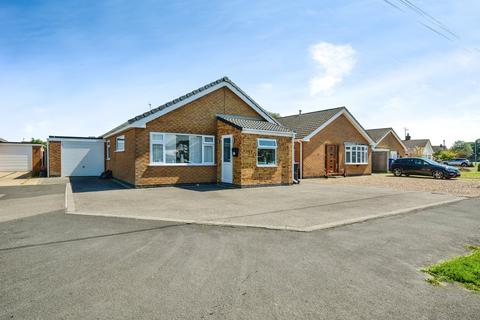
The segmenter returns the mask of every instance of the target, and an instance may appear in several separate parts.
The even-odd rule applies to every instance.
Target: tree
[[[457,157],[457,153],[451,150],[442,150],[437,153],[436,152],[435,158],[440,160],[443,161],[450,160]]]
[[[456,153],[458,157],[465,158],[467,158],[471,156],[472,154],[473,153],[471,144],[467,143],[464,141],[458,140],[460,141],[455,141],[453,145],[450,150],[455,152]]]
[[[277,119],[281,117],[280,113],[274,112],[268,112],[269,115],[275,119]]]
[[[46,146],[46,142],[41,139],[35,138],[32,137],[30,143],[35,144],[41,144],[45,146]]]

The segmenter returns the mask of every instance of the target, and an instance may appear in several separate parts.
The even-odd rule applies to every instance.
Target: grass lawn
[[[440,284],[440,282],[457,282],[469,289],[480,292],[480,247],[468,247],[473,251],[470,254],[454,258],[431,266],[421,271],[423,271],[433,276],[433,279],[426,280],[433,284]]]
[[[461,175],[460,178],[473,179],[480,179],[480,173],[478,170],[478,168],[476,164],[474,167],[470,167],[465,169],[469,171],[461,171]]]

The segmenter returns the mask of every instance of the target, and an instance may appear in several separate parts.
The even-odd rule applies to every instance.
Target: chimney
[[[408,141],[412,138],[411,137],[409,133],[407,133],[405,137],[405,140]]]
[[[446,150],[446,144],[444,139],[443,142],[443,149]]]
[[[299,111],[298,115],[301,115],[302,114],[302,110],[300,108]]]

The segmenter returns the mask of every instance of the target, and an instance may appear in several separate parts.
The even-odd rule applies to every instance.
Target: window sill
[[[257,164],[257,167],[264,168],[275,168],[279,166],[275,165],[261,165]]]
[[[216,164],[195,164],[171,163],[149,163],[148,166],[153,166],[174,167],[179,166],[186,167],[190,167],[211,166],[216,166]]]
[[[117,150],[113,151],[118,153],[119,152],[124,152],[126,150]]]

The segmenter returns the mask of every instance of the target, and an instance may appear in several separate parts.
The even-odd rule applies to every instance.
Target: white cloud
[[[349,45],[336,45],[326,42],[322,42],[312,46],[310,49],[312,58],[318,65],[318,68],[322,70],[322,74],[318,75],[311,79],[310,84],[310,94],[315,95],[321,92],[328,92],[332,90],[334,86],[341,82],[345,76],[346,76],[350,73],[356,62],[355,55],[355,50]]]

